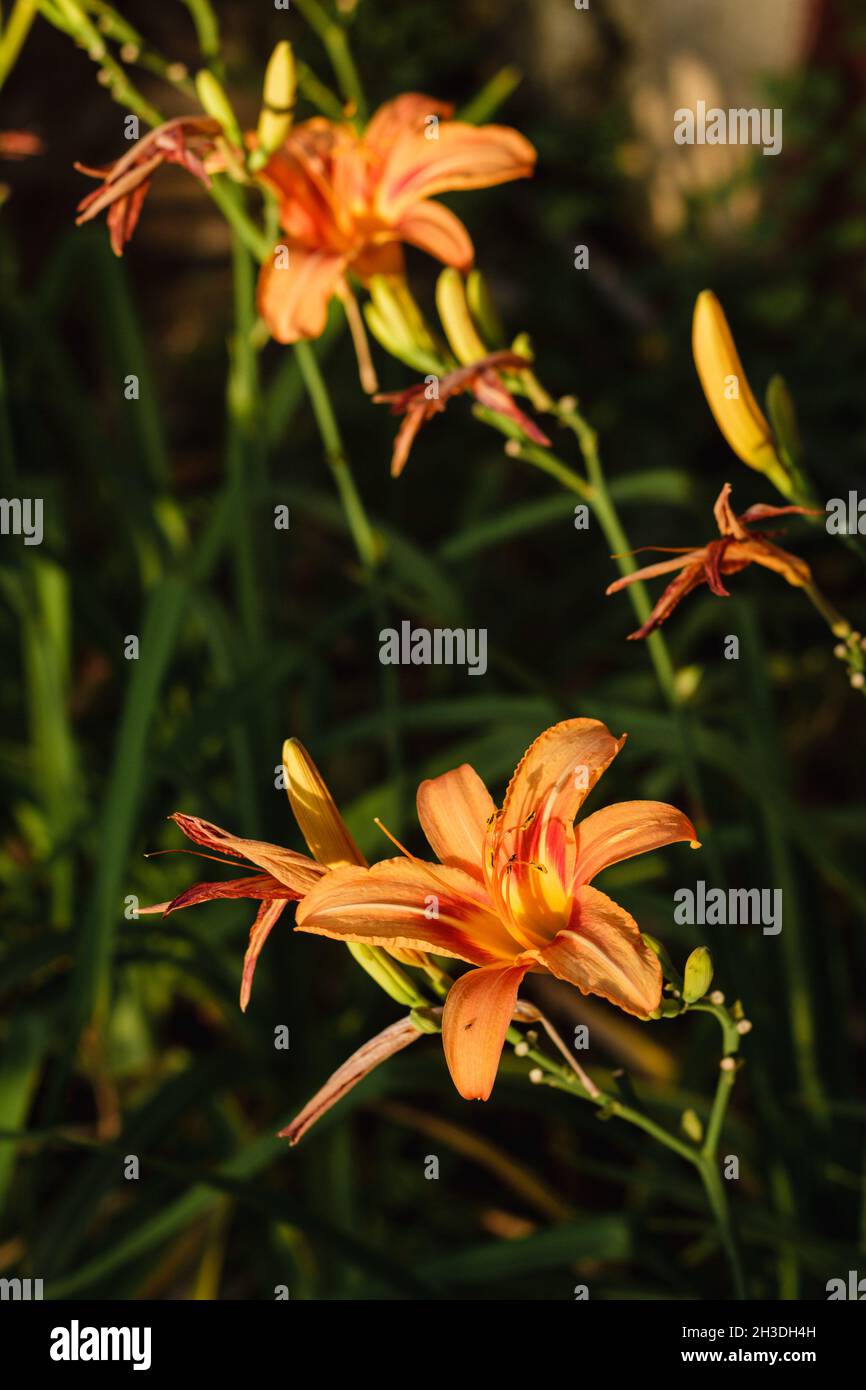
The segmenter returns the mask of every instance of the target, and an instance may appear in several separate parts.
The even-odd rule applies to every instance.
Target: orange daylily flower
[[[79,204],[76,226],[87,222],[108,208],[107,219],[112,249],[119,257],[134,232],[154,174],[164,164],[178,164],[209,187],[209,172],[216,172],[224,166],[224,156],[218,153],[216,141],[221,135],[221,128],[215,120],[202,117],[179,117],[153,129],[129,149],[126,154],[109,166],[96,169],[77,162],[74,167],[80,172],[100,181],[101,186],[90,193]]]
[[[373,402],[390,404],[392,414],[405,416],[395,438],[391,463],[391,476],[396,477],[402,473],[419,430],[438,413],[444,411],[449,399],[470,390],[479,403],[505,416],[518,425],[531,440],[543,446],[550,445],[550,440],[519,407],[500,374],[503,369],[526,369],[530,364],[526,359],[510,351],[497,351],[467,366],[459,367],[445,374],[437,383],[437,393],[431,396],[429,383],[420,383],[401,391],[377,394]]]
[[[375,273],[402,273],[402,243],[419,247],[446,264],[466,270],[473,264],[473,245],[460,219],[432,197],[445,192],[483,188],[530,175],[536,159],[534,148],[516,130],[495,124],[478,127],[452,120],[453,106],[421,94],[408,93],[382,105],[360,135],[354,126],[317,117],[296,126],[259,176],[277,194],[289,257],[286,267],[275,257],[264,265],[259,282],[258,307],[275,339],[286,344],[319,336],[325,327],[329,300],[336,294],[353,304],[346,277],[349,270],[364,283]]]
[[[758,503],[737,517],[730,503],[731,485],[726,483],[715,502],[714,513],[721,538],[697,548],[684,548],[676,550],[676,558],[650,565],[618,579],[608,586],[606,593],[610,595],[637,581],[676,571],[678,575],[666,588],[647,621],[637,630],[629,635],[629,640],[643,639],[661,625],[684,597],[705,582],[716,596],[729,596],[722,577],[737,573],[753,562],[781,574],[791,586],[811,589],[813,584],[811,572],[807,563],[778,546],[768,538],[771,533],[749,530],[750,523],[789,514],[822,515],[819,511],[793,505],[779,507]],[[675,549],[662,547],[645,547],[659,551]]]
[[[599,810],[575,827],[573,822],[586,796],[624,744],[596,719],[576,718],[552,726],[532,744],[515,771],[499,811],[478,774],[468,764],[421,784],[417,797],[418,817],[439,863],[427,862],[408,854],[365,868],[336,869],[319,881],[298,907],[296,929],[350,942],[422,950],[468,962],[473,967],[450,988],[441,1020],[445,1058],[457,1089],[465,1099],[488,1099],[521,983],[528,972],[549,973],[576,986],[583,994],[598,994],[627,1012],[645,1018],[659,1006],[663,982],[659,961],[646,944],[633,917],[590,883],[606,866],[681,840],[696,844],[695,830],[688,818],[672,806],[650,801],[626,802]]]
[[[324,875],[337,866],[366,864],[339,812],[326,785],[308,753],[297,740],[287,740],[282,751],[287,793],[298,825],[313,858],[270,843],[240,838],[206,820],[176,812],[171,818],[191,841],[217,853],[246,861],[247,867],[259,869],[257,873],[220,882],[202,882],[194,885],[169,902],[139,909],[140,914],[168,913],[216,898],[252,898],[262,902],[252,927],[244,959],[239,1006],[245,1011],[249,1002],[254,972],[261,950],[288,903],[300,901]],[[221,857],[215,862],[232,862]]]

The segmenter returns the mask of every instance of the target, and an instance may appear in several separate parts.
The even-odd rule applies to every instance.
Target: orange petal
[[[285,344],[318,337],[326,326],[329,301],[341,283],[346,263],[344,257],[325,251],[311,250],[292,244],[288,248],[288,264],[281,269],[275,255],[266,261],[260,273],[257,296],[258,310],[275,340]]]
[[[513,128],[495,125],[477,127],[464,123],[447,121],[440,124],[436,138],[427,138],[425,133],[406,134],[394,144],[385,162],[376,197],[377,210],[386,222],[398,222],[412,205],[425,198],[444,192],[488,187],[532,174],[537,154],[531,144]]]
[[[793,587],[804,587],[812,584],[812,577],[810,568],[806,562],[767,540],[754,541],[754,551],[752,558],[755,562],[781,575]],[[746,546],[740,546],[741,551]]]
[[[390,859],[365,869],[351,867],[330,871],[302,903],[295,920],[298,930],[365,944],[428,951],[484,965],[514,957],[515,945],[491,910],[484,887],[460,869],[405,859]]]
[[[326,181],[313,182],[302,160],[298,159],[288,145],[276,152],[259,176],[260,180],[271,189],[279,201],[280,225],[291,240],[303,246],[335,246],[336,226],[332,201],[332,191]]]
[[[406,466],[413,445],[419,431],[427,419],[426,412],[422,409],[407,411],[402,421],[395,437],[391,460],[390,471],[392,477],[399,477]]]
[[[449,990],[443,1013],[442,1029],[445,1057],[454,1084],[463,1098],[487,1100],[493,1087],[507,1030],[514,1011],[518,990],[529,965],[504,967],[491,966],[466,972]]]
[[[696,588],[707,581],[706,563],[709,547],[705,547],[703,551],[695,553],[702,556],[702,560],[688,563],[677,576],[665,589],[655,605],[649,617],[641,627],[628,635],[628,640],[641,640],[663,624],[683,599]],[[731,555],[727,552],[725,572],[729,572],[728,563]]]
[[[335,212],[331,174],[335,147],[347,140],[344,128],[322,117],[315,117],[294,127],[284,145],[277,150],[258,177],[274,191],[280,201],[280,221],[285,230],[293,232],[296,226],[309,226],[312,220],[322,228],[335,226]],[[294,221],[299,207],[301,211],[300,222]]]
[[[471,268],[474,258],[474,248],[466,228],[457,216],[442,204],[429,200],[424,200],[412,205],[399,220],[394,229],[400,240],[415,246],[447,265],[453,266],[464,272]]]
[[[703,564],[706,552],[706,547],[685,552],[670,560],[662,561],[634,570],[612,582],[605,591],[607,595],[611,595],[634,583],[685,568],[692,564]]]
[[[250,932],[249,940],[244,959],[240,996],[240,1007],[243,1012],[248,1006],[252,985],[253,977],[258,958],[270,932],[280,917],[286,906],[286,898],[262,903]]]
[[[482,780],[470,765],[464,764],[458,768],[420,784],[417,794],[417,812],[423,830],[434,852],[443,864],[455,866],[479,879],[483,878],[483,851],[487,824],[496,809],[492,799]]]
[[[301,743],[295,739],[285,740],[283,747],[283,768],[285,773],[287,794],[296,820],[313,857],[321,864],[333,868],[349,864],[364,865],[366,861],[354,841],[317,767]]]
[[[194,842],[233,856],[245,859],[270,873],[291,892],[286,897],[300,897],[311,889],[326,871],[308,857],[269,843],[241,838],[201,818],[175,813],[172,817],[186,836]]]
[[[615,738],[601,721],[581,718],[560,722],[538,737],[523,757],[509,785],[500,817],[488,833],[486,871],[520,940],[528,947],[540,946],[566,921],[570,888],[574,874],[575,848],[572,824],[583,801],[626,740]]]
[[[682,812],[665,803],[635,800],[612,805],[601,809],[580,822],[576,829],[577,861],[575,880],[576,885],[588,883],[605,868],[640,854],[683,840],[697,844],[697,835],[691,822]]]
[[[749,534],[739,518],[734,511],[730,499],[733,487],[727,482],[722,488],[714,504],[714,515],[720,535],[724,537],[734,537],[740,540],[746,540]]]
[[[538,952],[538,959],[552,974],[576,986],[582,993],[600,995],[630,1014],[645,1017],[658,1008],[661,999],[662,975],[658,959],[644,943],[636,922],[623,908],[596,889],[585,885],[577,890],[568,929],[560,932],[548,946]]]
[[[398,138],[409,132],[423,131],[426,118],[432,115],[447,118],[453,114],[453,105],[419,93],[404,93],[379,107],[370,120],[364,132],[364,144],[385,153]]]

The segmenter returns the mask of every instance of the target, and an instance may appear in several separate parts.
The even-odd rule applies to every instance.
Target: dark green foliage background
[[[82,182],[70,163],[108,161],[123,148],[122,121],[83,54],[41,24],[4,92],[3,128],[38,128],[46,154],[3,172],[13,191],[0,227],[3,495],[46,498],[46,543],[38,550],[0,541],[2,895],[0,1126],[30,1137],[0,1142],[0,1272],[45,1278],[47,1296],[271,1298],[280,1283],[296,1298],[426,1297],[566,1299],[585,1281],[593,1298],[727,1298],[730,1281],[697,1180],[674,1155],[560,1094],[527,1084],[525,1066],[507,1057],[490,1104],[468,1106],[452,1091],[437,1040],[425,1040],[372,1076],[291,1153],[271,1137],[346,1056],[399,1012],[336,944],[292,935],[288,914],[264,952],[246,1017],[236,1003],[250,904],[212,904],[169,919],[124,920],[124,897],[163,901],[199,876],[201,861],[144,854],[181,845],[165,816],[181,808],[248,835],[302,847],[274,775],[283,736],[298,735],[314,753],[365,852],[386,855],[373,814],[420,849],[412,793],[421,777],[470,760],[498,793],[530,739],[557,718],[592,713],[631,740],[589,805],[647,795],[685,804],[676,727],[661,700],[626,597],[603,597],[614,570],[599,529],[574,530],[571,498],[511,458],[460,400],[422,436],[401,481],[387,476],[393,421],[361,395],[350,344],[337,323],[319,348],[361,491],[387,546],[382,578],[392,621],[487,627],[492,657],[483,681],[450,668],[402,669],[395,687],[378,661],[377,627],[291,353],[269,346],[246,425],[225,414],[226,343],[233,331],[229,248],[218,214],[198,188],[167,172],[122,263],[111,257],[103,227],[71,227]],[[781,370],[793,391],[819,496],[843,495],[866,480],[866,204],[864,36],[841,4],[809,62],[766,97],[786,110],[784,156],[754,161],[762,211],[726,245],[706,233],[712,198],[694,198],[683,234],[663,242],[652,235],[642,184],[621,174],[616,152],[631,133],[620,37],[602,26],[603,77],[591,110],[578,118],[540,75],[528,78],[499,113],[538,145],[536,180],[456,199],[510,329],[532,333],[540,376],[554,392],[575,392],[600,434],[605,465],[633,544],[691,545],[710,535],[712,499],[731,480],[738,508],[776,498],[726,450],[700,393],[688,345],[694,295],[710,284],[725,304],[756,391]],[[673,926],[672,890],[710,873],[681,847],[609,873],[604,885],[681,959],[700,940],[713,950],[717,983],[753,1020],[722,1149],[742,1159],[732,1197],[754,1296],[812,1298],[864,1258],[866,1210],[864,1131],[864,702],[847,685],[825,629],[802,598],[763,571],[742,574],[729,601],[696,595],[665,629],[677,664],[700,675],[689,704],[710,826],[704,837],[732,886],[783,887],[784,932]],[[411,87],[464,102],[533,38],[525,3],[405,5],[362,0],[351,40],[372,104]],[[236,3],[220,5],[231,89],[246,120],[254,120],[263,61],[285,29],[322,76],[324,56],[299,18]],[[705,1115],[719,1055],[711,1019],[647,1025],[680,1064],[674,1083],[633,1079],[640,1102],[671,1127],[687,1105]],[[835,603],[864,627],[863,568],[819,527],[796,524],[789,535]],[[167,53],[195,64],[187,15],[164,0],[127,11]],[[572,247],[582,241],[605,274],[575,272]],[[412,280],[429,304],[434,268],[415,257]],[[384,385],[408,385],[410,373],[377,354]],[[726,633],[741,636],[741,660],[721,658]],[[273,530],[277,502],[291,506],[291,531]],[[122,399],[128,372],[142,380],[138,404]],[[140,635],[139,663],[123,660],[125,635]],[[275,1025],[290,1026],[290,1052],[274,1051]],[[140,1156],[141,1180],[123,1179],[126,1154]],[[429,1153],[440,1157],[439,1182],[423,1177]]]

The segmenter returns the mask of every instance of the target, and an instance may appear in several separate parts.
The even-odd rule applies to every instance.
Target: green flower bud
[[[490,349],[497,349],[505,345],[505,333],[486,281],[479,270],[473,269],[467,277],[466,294],[471,313]]]
[[[242,133],[227,95],[221,84],[209,69],[201,69],[197,74],[195,80],[196,89],[199,100],[206,113],[219,123],[227,139],[236,147],[242,149],[244,144]]]
[[[347,943],[348,949],[356,961],[394,1001],[412,1008],[425,1006],[426,1001],[415,988],[411,979],[388,954],[379,948],[356,943]]]
[[[784,461],[796,466],[799,462],[801,454],[801,445],[794,404],[788,387],[781,375],[775,374],[768,384],[766,395],[766,403],[777,446],[785,457]]]
[[[680,1126],[683,1133],[696,1145],[702,1143],[704,1132],[702,1123],[696,1112],[692,1109],[688,1109],[683,1112],[680,1121]]]
[[[707,947],[701,946],[692,951],[685,964],[684,973],[683,998],[687,1003],[692,1004],[704,997],[708,991],[713,977],[713,969],[711,956]]]
[[[665,946],[658,939],[643,931],[641,935],[644,943],[657,957],[661,965],[664,978],[681,990],[683,981],[682,976],[675,966]]]
[[[435,1011],[429,1008],[415,1008],[410,1013],[409,1017],[414,1026],[422,1033],[433,1034],[441,1032],[441,1012],[437,1015]]]
[[[283,144],[291,130],[296,93],[296,70],[294,56],[291,44],[284,40],[277,44],[269,60],[264,79],[262,105],[257,128],[257,139],[256,162],[261,163]]]

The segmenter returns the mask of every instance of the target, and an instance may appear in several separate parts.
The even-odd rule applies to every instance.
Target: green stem
[[[144,36],[105,0],[80,0],[81,6],[93,16],[100,32],[121,46],[121,58],[126,65],[135,65],[167,82],[192,100],[197,101],[195,85],[191,79],[184,64],[170,62],[158,52],[150,47]]]
[[[742,1299],[747,1296],[742,1262],[731,1218],[726,1189],[719,1173],[718,1147],[731,1094],[737,1074],[736,1056],[740,1049],[741,1037],[736,1022],[728,1010],[707,1000],[690,1006],[696,1011],[713,1014],[722,1030],[723,1054],[716,1088],[698,1165],[709,1203],[716,1218],[721,1240],[730,1264],[737,1298]]]
[[[237,194],[237,184],[223,175],[215,175],[211,181],[210,192],[211,196],[236,234],[259,263],[263,263],[272,252],[272,245],[260,228],[250,218]]]
[[[387,603],[378,576],[381,551],[360,497],[343,443],[327,386],[311,343],[302,341],[295,344],[296,358],[312,405],[328,464],[335,481],[354,542],[369,588],[372,613],[377,635],[388,625]],[[398,819],[402,813],[402,801],[404,789],[404,770],[400,733],[398,676],[393,667],[382,667],[382,692],[387,717],[384,734],[384,744],[390,777],[396,792]]]
[[[113,99],[153,127],[160,124],[164,120],[160,113],[138,90],[130,80],[126,72],[109,51],[105,39],[76,0],[38,0],[39,11],[54,26],[72,36],[75,41],[99,67]]]
[[[209,0],[181,0],[189,11],[194,25],[200,50],[205,61],[218,75],[221,67],[219,27],[217,17]]]
[[[724,1006],[705,1000],[690,1006],[692,1011],[708,1013],[715,1017],[722,1031],[723,1045],[723,1062],[729,1058],[733,1064],[729,1066],[720,1066],[719,1077],[702,1150],[705,1158],[715,1158],[729,1099],[736,1075],[736,1065],[733,1061],[739,1052],[741,1037],[734,1019]]]
[[[743,1268],[737,1243],[731,1221],[727,1194],[716,1163],[704,1159],[697,1165],[703,1182],[708,1201],[717,1223],[722,1243],[731,1268],[736,1299],[741,1300],[747,1299],[747,1293]]]
[[[343,107],[337,95],[326,86],[307,65],[299,62],[296,68],[298,88],[307,101],[332,121],[342,121],[344,117]]]
[[[368,575],[375,571],[379,561],[379,549],[356,486],[327,388],[311,344],[307,341],[301,341],[293,345],[296,357],[312,406],[328,463],[336,484],[361,563]]]
[[[573,492],[588,504],[592,502],[592,490],[588,483],[573,469],[550,451],[540,446],[522,443],[517,437],[512,436],[511,442],[505,449],[511,455],[529,463],[557,481],[566,489]],[[489,418],[491,413],[479,409],[476,413],[481,418]]]
[[[363,122],[366,118],[366,104],[359,76],[348,43],[345,32],[341,25],[329,17],[317,0],[295,0],[295,4],[307,22],[321,40],[327,52],[344,99],[351,104],[358,119]]]
[[[254,263],[247,248],[235,233],[233,246],[234,328],[229,347],[229,369],[227,387],[228,439],[227,448],[227,483],[233,499],[234,524],[232,529],[239,610],[247,641],[253,649],[260,644],[262,633],[262,613],[257,567],[257,548],[254,538],[251,512],[256,496],[263,493],[259,473],[260,452],[257,434],[259,387],[257,356],[250,337],[256,315],[254,306],[255,284]]]

